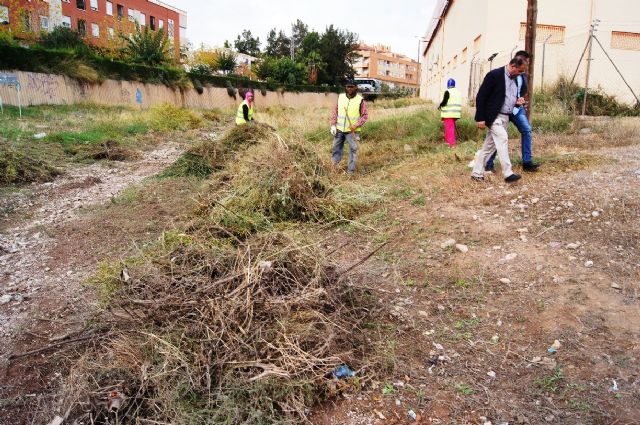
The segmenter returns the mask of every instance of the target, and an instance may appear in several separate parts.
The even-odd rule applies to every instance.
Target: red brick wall
[[[164,20],[164,31],[168,33],[168,20],[172,19],[174,23],[174,43],[178,54],[180,43],[180,30],[179,13],[146,0],[113,0],[113,16],[106,15],[106,0],[97,0],[98,6],[98,11],[92,10],[90,0],[85,0],[86,8],[82,10],[77,8],[77,0],[62,0],[62,15],[71,17],[71,28],[78,29],[78,19],[86,20],[87,40],[91,43],[104,46],[108,44],[108,27],[112,27],[117,35],[118,29],[129,32],[134,25],[128,21],[128,12],[130,8],[145,14],[145,25],[149,25],[151,15],[156,19],[156,29],[159,29],[159,20]],[[33,11],[35,15],[40,14],[44,11],[48,12],[48,3],[38,0],[0,0],[0,4],[9,7],[12,24],[18,21],[19,17],[16,11],[20,9],[27,9]],[[100,37],[97,39],[92,36],[91,23],[97,23],[100,27]],[[120,3],[124,8],[124,14],[121,22],[117,22],[117,7]],[[36,28],[36,32],[40,29]]]

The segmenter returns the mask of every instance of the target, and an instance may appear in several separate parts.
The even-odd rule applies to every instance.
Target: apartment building
[[[439,0],[425,35],[426,43],[422,55],[420,94],[423,98],[440,101],[448,78],[454,78],[463,95],[472,103],[483,77],[490,69],[505,65],[515,51],[524,49],[527,5],[527,0]],[[636,0],[538,0],[537,33],[535,51],[535,88],[548,87],[562,76],[570,78],[577,71],[575,82],[584,86],[586,75],[586,60],[583,59],[579,68],[580,57],[585,50],[593,21],[597,23],[595,35],[636,94],[640,94],[640,75],[635,66],[640,60],[640,3]],[[627,103],[637,103],[633,95],[596,41],[593,42],[589,87],[597,87]]]
[[[3,27],[12,31],[19,37],[26,37],[61,26],[71,28],[83,34],[90,43],[100,46],[109,45],[109,41],[116,39],[119,33],[128,34],[134,30],[136,24],[154,31],[164,29],[174,46],[181,46],[186,40],[187,17],[186,12],[158,0],[0,0],[0,31]]]
[[[401,88],[416,92],[418,85],[419,77],[418,79],[419,68],[417,62],[403,55],[391,52],[389,47],[381,45],[369,46],[365,44],[361,44],[356,52],[359,56],[353,66],[356,73],[356,77],[364,77],[377,79],[382,81],[393,88]]]

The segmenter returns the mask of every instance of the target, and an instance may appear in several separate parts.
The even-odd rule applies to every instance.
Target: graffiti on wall
[[[26,92],[30,92],[32,96],[36,94],[45,101],[41,103],[59,103],[60,99],[59,87],[60,77],[56,75],[35,73],[22,73],[22,89]]]

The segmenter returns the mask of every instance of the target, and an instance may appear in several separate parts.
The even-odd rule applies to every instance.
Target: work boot
[[[521,179],[521,176],[517,174],[513,174],[505,178],[505,182],[510,183],[515,182]]]
[[[523,168],[524,171],[529,172],[535,172],[538,170],[539,166],[540,165],[535,164],[532,162],[527,162],[522,164]]]

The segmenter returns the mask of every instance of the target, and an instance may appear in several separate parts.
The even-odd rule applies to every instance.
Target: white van
[[[360,77],[356,77],[354,80],[358,87],[361,92],[372,92],[376,93],[381,91],[382,84],[380,80],[369,78]]]

